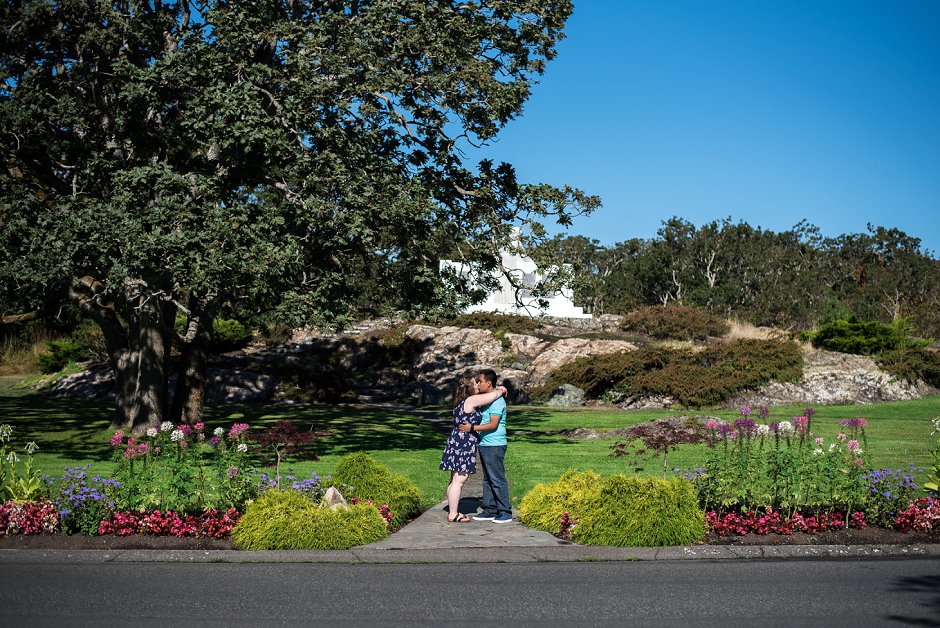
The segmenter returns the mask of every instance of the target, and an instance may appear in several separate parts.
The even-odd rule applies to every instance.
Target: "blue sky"
[[[481,155],[515,164],[522,181],[570,184],[602,197],[604,206],[589,217],[578,219],[568,233],[589,236],[608,246],[634,237],[653,238],[664,220],[677,215],[697,225],[725,217],[780,232],[806,218],[828,236],[865,232],[867,223],[896,228],[921,239],[924,249],[940,256],[940,0],[837,0],[655,0],[633,1],[580,0],[576,5],[555,59],[530,98],[521,117],[511,122]]]

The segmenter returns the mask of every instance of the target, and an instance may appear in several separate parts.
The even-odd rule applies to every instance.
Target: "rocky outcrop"
[[[300,399],[325,399],[320,396],[295,396],[302,386],[343,389],[344,400],[356,399],[362,402],[403,402],[415,405],[443,404],[451,400],[458,378],[464,373],[492,367],[510,390],[510,403],[526,403],[528,390],[545,383],[559,367],[585,356],[637,350],[637,344],[623,340],[576,337],[587,332],[609,331],[619,325],[619,317],[608,317],[599,321],[581,320],[565,333],[533,335],[507,333],[501,338],[486,330],[446,326],[411,325],[405,335],[406,352],[391,360],[382,352],[389,349],[366,333],[334,337],[309,334],[289,344],[271,347],[257,346],[244,353],[215,357],[208,373],[207,401],[211,403],[276,401],[290,403]],[[913,384],[893,378],[868,357],[806,349],[803,380],[795,384],[771,383],[727,402],[727,406],[753,405],[870,403],[910,399],[940,393],[922,382]],[[98,367],[59,380],[49,389],[52,394],[76,397],[107,397],[112,395],[113,381],[109,369]],[[618,399],[615,403],[628,409],[671,408],[675,402],[669,396]],[[566,393],[556,403],[575,404],[584,402]],[[562,330],[562,321],[551,321],[547,329]]]
[[[757,406],[813,403],[821,405],[848,404],[867,404],[890,401],[908,400],[936,394],[940,391],[922,382],[911,383],[894,377],[880,369],[870,357],[810,349],[804,353],[804,375],[799,383],[782,383],[772,382],[758,390],[741,395],[725,404],[730,407],[745,405]]]

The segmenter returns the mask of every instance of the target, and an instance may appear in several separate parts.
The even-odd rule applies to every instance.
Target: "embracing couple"
[[[451,479],[447,489],[448,511],[448,522],[468,522],[470,517],[459,512],[458,507],[463,486],[470,474],[476,472],[478,451],[483,474],[483,489],[482,512],[474,516],[474,520],[507,523],[512,521],[509,491],[504,465],[504,459],[507,446],[506,429],[506,387],[496,385],[497,380],[496,371],[485,369],[472,376],[465,376],[458,382],[453,413],[454,427],[448,439],[439,469],[451,472]]]

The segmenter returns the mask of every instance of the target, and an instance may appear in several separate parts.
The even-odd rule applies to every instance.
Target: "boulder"
[[[333,510],[342,509],[348,509],[348,504],[347,502],[339,490],[334,487],[329,487],[326,492],[321,502],[321,507]]]
[[[570,384],[564,384],[552,391],[545,405],[554,406],[570,407],[577,406],[583,406],[585,402],[585,394],[583,390]]]

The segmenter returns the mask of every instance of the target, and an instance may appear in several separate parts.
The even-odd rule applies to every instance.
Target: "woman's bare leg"
[[[452,472],[451,480],[447,488],[448,510],[449,511],[448,518],[453,519],[458,516],[459,503],[463,486],[469,475],[464,472]]]

